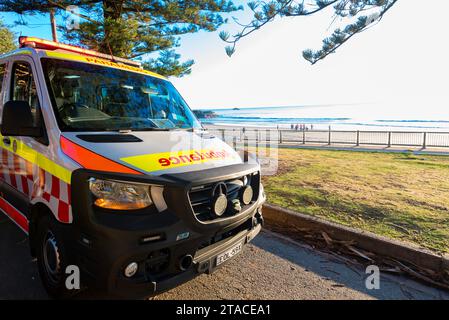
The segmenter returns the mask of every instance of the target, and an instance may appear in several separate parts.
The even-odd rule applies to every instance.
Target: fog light
[[[132,262],[126,267],[124,271],[124,275],[129,278],[133,277],[137,272],[138,268],[138,264],[136,262]]]

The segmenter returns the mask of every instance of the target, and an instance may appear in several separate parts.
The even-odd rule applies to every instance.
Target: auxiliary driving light
[[[226,211],[228,202],[226,195],[222,194],[220,195],[214,199],[212,206],[214,214],[219,217],[223,215]]]
[[[251,186],[248,185],[244,187],[241,196],[241,200],[245,206],[251,203],[253,196],[253,190]]]
[[[221,182],[216,184],[213,188],[212,193],[212,210],[216,217],[220,217],[226,212],[228,203],[227,194],[227,187],[225,183]]]
[[[130,278],[134,276],[137,272],[138,268],[138,264],[135,262],[131,262],[133,263],[128,264],[124,271],[124,275],[128,278]]]

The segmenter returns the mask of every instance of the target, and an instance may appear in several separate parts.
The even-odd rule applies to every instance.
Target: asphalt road
[[[154,298],[155,299],[348,299],[449,299],[449,293],[429,287],[406,278],[384,274],[381,277],[379,290],[368,290],[365,286],[365,270],[355,265],[347,264],[329,255],[317,252],[303,245],[268,232],[262,232],[241,254],[211,275],[202,275],[187,283]],[[35,261],[29,256],[27,236],[21,231],[0,212],[0,299],[44,299],[48,298],[40,282]]]

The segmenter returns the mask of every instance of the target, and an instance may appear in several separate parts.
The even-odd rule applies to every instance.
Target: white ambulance
[[[67,297],[74,292],[66,286],[67,268],[79,268],[82,288],[94,288],[116,297],[139,298],[153,295],[185,282],[202,273],[210,273],[241,251],[244,245],[257,235],[263,222],[262,205],[266,199],[260,180],[260,165],[255,161],[248,161],[228,145],[202,128],[200,123],[171,83],[163,77],[142,69],[138,63],[80,48],[32,37],[20,37],[20,49],[0,56],[0,111],[1,115],[0,158],[0,209],[28,235],[32,255],[36,257],[40,276],[47,291],[52,297]]]

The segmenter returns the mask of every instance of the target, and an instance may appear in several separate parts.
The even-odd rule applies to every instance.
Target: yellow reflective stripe
[[[56,52],[50,51],[46,51],[46,56],[51,57],[53,57],[61,59],[71,60],[84,61],[82,58],[84,58],[78,55],[66,53]]]
[[[39,167],[60,179],[68,184],[71,184],[71,171],[70,171],[47,158],[43,155],[39,153],[37,153],[37,158],[36,156],[37,163],[36,163]]]
[[[56,177],[69,184],[71,184],[71,171],[59,165],[40,153],[31,148],[21,141],[21,140],[10,137],[11,143],[10,145],[6,145],[3,140],[3,136],[0,134],[0,146],[3,148],[32,163]],[[14,143],[17,147],[14,152]]]
[[[121,160],[135,167],[147,172],[151,172],[198,164],[201,164],[207,162],[227,162],[230,160],[236,160],[237,156],[224,150],[202,149],[204,150],[186,150],[175,152],[167,152],[154,154],[150,154],[121,158]]]
[[[166,78],[156,73],[139,68],[128,65],[107,60],[95,57],[86,57],[81,55],[51,51],[46,51],[46,56],[66,60],[72,60],[98,65],[124,70],[139,73],[149,75],[160,79],[167,80]]]

